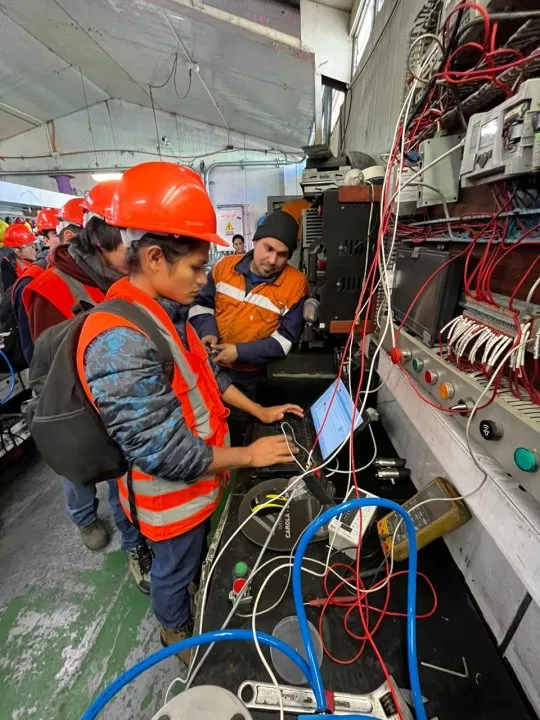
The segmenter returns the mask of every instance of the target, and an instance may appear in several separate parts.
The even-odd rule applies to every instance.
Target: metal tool
[[[334,692],[334,715],[364,714],[378,720],[397,720],[399,716],[394,702],[389,684],[386,682],[371,694],[359,695],[347,693]],[[279,710],[279,697],[277,688],[272,684],[253,681],[246,681],[239,686],[238,695],[247,708],[252,709],[275,711]],[[315,711],[316,705],[314,694],[310,689],[285,685],[279,685],[284,711],[296,714],[304,713],[308,711]],[[394,692],[399,704],[399,710],[403,720],[413,720],[413,717],[399,689],[390,677]]]

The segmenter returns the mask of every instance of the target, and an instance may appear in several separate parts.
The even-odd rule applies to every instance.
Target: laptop
[[[367,409],[362,416],[354,408],[353,401],[343,382],[338,378],[315,400],[302,419],[288,413],[283,421],[271,425],[255,424],[251,441],[270,435],[279,435],[283,433],[281,425],[288,422],[293,432],[286,426],[287,435],[294,437],[298,443],[310,451],[321,427],[317,446],[311,456],[315,466],[319,465],[334,453],[350,434],[354,414],[354,427],[355,433],[367,426],[373,417]],[[302,472],[295,461],[269,467],[253,469],[251,477],[292,476]],[[307,454],[301,449],[297,457],[300,463],[305,467],[308,459]]]

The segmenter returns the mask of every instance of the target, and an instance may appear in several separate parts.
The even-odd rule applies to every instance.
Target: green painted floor
[[[151,612],[149,598],[138,591],[131,579],[125,555],[119,548],[119,538],[111,518],[107,501],[102,499],[99,511],[113,535],[110,546],[103,552],[93,554],[82,545],[77,531],[65,513],[62,487],[57,477],[38,458],[24,462],[21,473],[0,480],[0,720],[78,720],[95,695],[127,667],[160,648],[155,621]],[[112,720],[148,720],[162,706],[168,686],[182,668],[178,660],[173,657],[147,672],[131,684],[105,709],[100,718]]]

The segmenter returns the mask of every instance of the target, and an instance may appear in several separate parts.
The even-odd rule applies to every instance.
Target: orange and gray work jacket
[[[181,338],[167,312],[159,302],[131,284],[128,279],[122,279],[111,286],[105,299],[121,299],[141,306],[158,326],[169,344],[174,361],[174,372],[170,383],[158,359],[155,347],[142,330],[123,318],[106,312],[95,312],[87,318],[82,328],[77,351],[78,374],[87,395],[98,411],[111,437],[118,443],[132,467],[130,474],[118,479],[120,502],[129,520],[139,527],[142,534],[153,541],[166,540],[186,533],[209,518],[218,504],[229,474],[207,471],[212,459],[212,448],[228,445],[227,411],[221,400],[219,388],[209,363],[206,351],[189,323],[185,323],[185,340]]]
[[[279,275],[266,279],[256,277],[249,271],[253,256],[252,251],[239,260],[237,256],[228,256],[219,261],[210,271],[207,282],[189,313],[189,319],[201,338],[211,334],[218,337],[220,343],[235,344],[238,352],[237,369],[254,370],[273,360],[282,358],[288,354],[293,344],[299,340],[303,327],[303,305],[308,293],[308,282],[305,275],[288,263]]]

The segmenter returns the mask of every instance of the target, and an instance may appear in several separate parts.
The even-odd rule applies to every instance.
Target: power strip
[[[363,508],[360,510],[352,510],[335,517],[329,522],[329,544],[336,549],[341,551],[352,559],[356,558],[357,549],[360,535],[360,512],[361,514],[361,533],[363,538],[367,530],[370,526],[377,512],[377,507],[373,506]],[[362,496],[368,498],[377,496],[369,493],[367,493]]]

